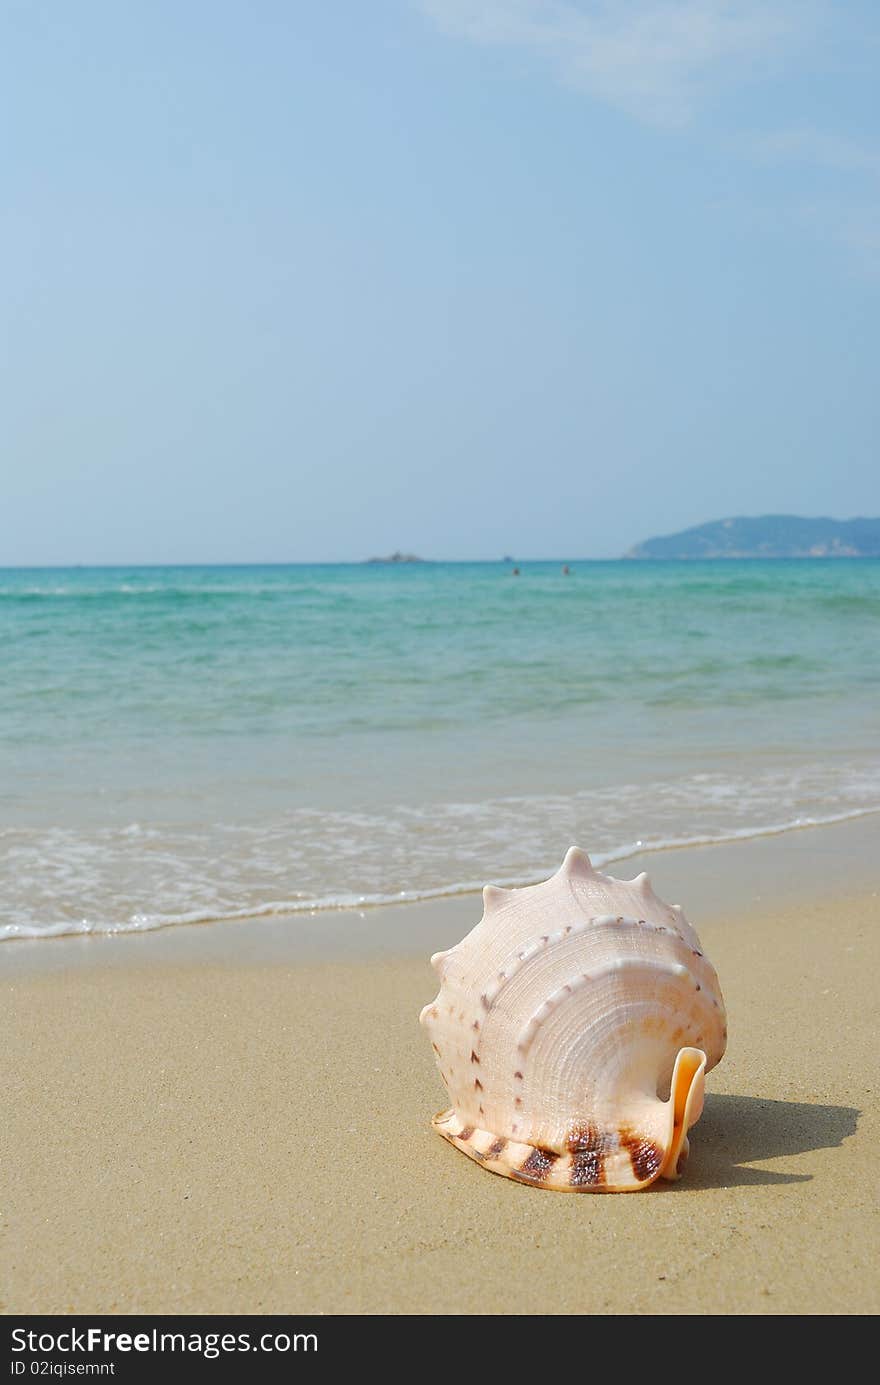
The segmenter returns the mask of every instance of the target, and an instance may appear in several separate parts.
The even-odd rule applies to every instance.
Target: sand
[[[657,888],[688,905],[723,983],[730,1016],[730,1051],[710,1079],[706,1111],[693,1133],[686,1179],[631,1196],[553,1194],[494,1178],[433,1134],[428,1119],[443,1103],[443,1091],[416,1014],[437,989],[424,957],[432,947],[451,944],[480,914],[474,897],[364,914],[169,930],[144,937],[5,944],[0,952],[5,1060],[2,1073],[3,1309],[6,1313],[866,1313],[880,1310],[876,1160],[879,1132],[875,1025],[880,923],[875,864],[880,818],[853,825],[630,862],[623,874],[649,866]]]

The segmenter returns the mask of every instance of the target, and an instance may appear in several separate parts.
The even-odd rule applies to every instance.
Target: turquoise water
[[[606,563],[524,564],[518,578],[503,564],[0,570],[3,695],[0,705],[0,926],[5,936],[148,927],[166,922],[427,896],[494,880],[527,880],[556,865],[573,840],[608,861],[644,844],[749,834],[880,807],[880,562]]]

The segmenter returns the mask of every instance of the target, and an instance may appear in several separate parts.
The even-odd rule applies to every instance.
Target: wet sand
[[[416,1015],[437,989],[426,955],[457,940],[480,916],[477,897],[347,915],[196,926],[142,936],[12,943],[0,948],[5,1059],[2,1072],[3,1302],[4,1312],[631,1313],[864,1313],[880,1311],[876,1154],[880,1129],[876,1066],[876,977],[880,971],[879,817],[729,846],[665,853],[611,868],[627,877],[647,867],[660,894],[684,905],[719,972],[730,1017],[729,1053],[708,1079],[708,1098],[684,1180],[632,1196],[556,1195],[491,1176],[441,1141],[428,1124],[445,1095]]]

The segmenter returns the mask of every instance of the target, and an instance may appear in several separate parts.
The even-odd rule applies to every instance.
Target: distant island
[[[880,557],[880,519],[858,518],[843,520],[779,515],[736,517],[709,522],[671,535],[651,538],[637,545],[623,556],[628,559],[659,559],[682,560],[696,559]]]
[[[382,557],[371,557],[365,561],[370,564],[381,564],[385,565],[398,564],[406,564],[421,563],[425,560],[413,554],[409,554],[398,551],[390,555]]]

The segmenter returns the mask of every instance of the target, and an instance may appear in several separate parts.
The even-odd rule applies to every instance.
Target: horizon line
[[[411,562],[396,562],[383,559],[338,559],[284,560],[142,562],[135,561],[52,563],[0,564],[0,572],[79,571],[107,571],[127,569],[146,570],[249,568],[336,567],[412,568],[457,565],[464,566],[515,566],[534,565],[623,563],[636,565],[682,563],[793,562],[822,563],[852,561],[880,561],[880,554],[833,554],[823,555],[759,555],[672,557],[644,557],[625,554],[609,557],[480,558],[476,559],[419,558]]]

